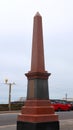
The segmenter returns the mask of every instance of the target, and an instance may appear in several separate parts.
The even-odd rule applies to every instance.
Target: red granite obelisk
[[[59,130],[59,126],[58,115],[55,114],[54,109],[51,105],[49,98],[48,85],[48,79],[50,75],[45,69],[44,54],[43,39],[42,22],[42,18],[40,14],[38,13],[36,13],[36,15],[34,17],[33,35],[32,48],[32,54],[31,65],[31,69],[28,73],[24,74],[26,75],[28,80],[27,91],[27,99],[24,106],[22,108],[21,112],[18,116],[17,123],[17,130]]]

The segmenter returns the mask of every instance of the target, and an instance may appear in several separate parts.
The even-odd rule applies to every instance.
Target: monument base
[[[17,121],[17,130],[59,130],[59,121],[51,122],[47,122],[35,123],[25,122]]]
[[[54,109],[49,100],[26,100],[25,104],[26,105],[22,107],[21,112],[18,116],[17,121],[17,130],[59,130],[59,126],[58,115],[54,113]]]

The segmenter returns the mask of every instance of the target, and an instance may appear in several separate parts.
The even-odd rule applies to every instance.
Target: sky
[[[25,75],[29,70],[30,72],[32,46],[32,42],[33,24],[33,18],[37,11],[41,14],[42,18],[43,30],[44,52],[45,58],[45,68],[51,75],[48,81],[49,87],[49,92],[50,98],[56,98],[61,99],[65,97],[66,94],[68,98],[73,98],[73,0],[0,0],[0,103],[8,103],[9,86],[4,83],[5,79],[8,79],[8,82],[11,83],[15,82],[15,85],[12,85],[11,94],[11,99],[12,101],[17,100],[21,97],[26,97],[27,93],[27,79]]]

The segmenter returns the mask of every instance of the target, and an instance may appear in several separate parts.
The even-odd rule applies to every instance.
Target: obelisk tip
[[[41,16],[39,12],[37,12],[35,16]]]

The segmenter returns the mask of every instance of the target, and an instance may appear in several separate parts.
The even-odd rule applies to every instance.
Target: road
[[[67,111],[63,112],[57,112],[57,113],[59,116],[59,120],[62,120],[73,119],[73,111]]]
[[[5,114],[0,114],[0,126],[7,125],[11,125],[16,124],[17,117],[17,113],[3,113]]]
[[[5,125],[12,125],[16,124],[17,118],[18,113],[3,113],[5,114],[0,114],[0,126]],[[57,112],[57,113],[59,116],[59,120],[62,120],[73,119],[73,111],[68,111],[70,112]]]
[[[16,125],[17,117],[18,113],[3,113],[5,114],[0,114],[0,130],[16,130]],[[73,111],[69,111],[71,112],[57,112],[57,113],[59,116],[60,126],[60,130],[72,130],[73,128]]]

